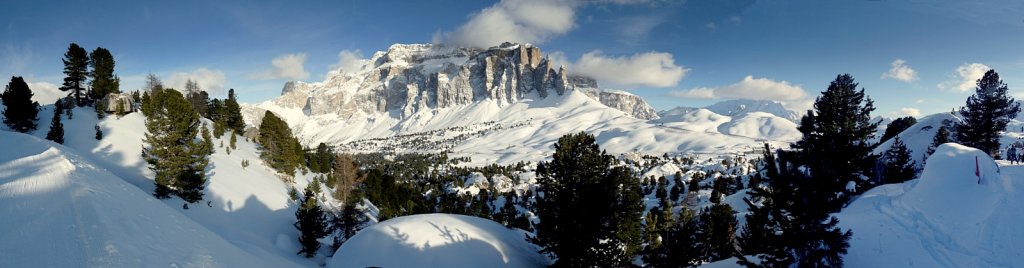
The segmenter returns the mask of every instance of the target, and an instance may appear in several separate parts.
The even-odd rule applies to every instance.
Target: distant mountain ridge
[[[796,123],[800,121],[800,113],[788,109],[781,103],[775,101],[765,100],[736,99],[722,101],[702,108],[708,110],[717,114],[732,117],[741,117],[749,113],[760,112],[769,113]],[[694,111],[701,108],[689,107],[677,107],[672,109],[658,112],[659,117],[679,115]]]

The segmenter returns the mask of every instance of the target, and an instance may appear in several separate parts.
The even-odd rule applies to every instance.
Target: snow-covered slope
[[[925,154],[939,128],[945,124],[951,124],[960,120],[950,113],[939,113],[920,118],[917,123],[897,135],[911,152],[911,159],[919,165],[923,164]],[[893,140],[891,139],[876,147],[872,154],[881,155],[892,146]],[[946,131],[952,131],[950,128]]]
[[[791,121],[773,114],[762,112],[753,112],[742,115],[743,116],[718,126],[719,133],[750,137],[760,137],[769,140],[794,141],[799,139],[803,136],[798,130],[796,124]]]
[[[1019,244],[1024,240],[1024,229],[1019,228],[1019,223],[1024,220],[1024,196],[1020,179],[1024,177],[1024,165],[998,165],[982,151],[952,143],[948,143],[939,147],[929,159],[920,179],[912,180],[905,183],[880,186],[865,193],[837,215],[843,228],[853,229],[849,252],[844,258],[846,266],[854,267],[1015,267],[1024,255]],[[977,168],[981,178],[975,175]]]
[[[28,135],[4,131],[0,131],[0,147],[4,148],[4,153],[0,155],[0,209],[4,215],[0,220],[0,267],[246,267],[267,266],[284,267],[293,265],[278,258],[248,252],[225,240],[218,234],[197,223],[108,171],[88,157],[80,155],[72,149]]]
[[[509,229],[498,223],[488,220],[469,216],[448,214],[421,214],[394,218],[369,227],[361,231],[340,247],[328,267],[516,267],[543,267],[551,262],[538,253],[538,248],[525,240],[526,232],[516,229]]]
[[[225,240],[251,254],[273,258],[284,266],[294,266],[314,263],[295,254],[299,249],[296,239],[298,232],[293,228],[295,205],[291,204],[287,191],[289,186],[271,169],[262,164],[257,145],[238,136],[237,148],[228,153],[230,135],[213,139],[216,149],[210,160],[207,173],[209,181],[205,187],[204,200],[211,202],[191,205],[188,210],[183,209],[183,202],[176,198],[161,200],[166,208],[178,211],[192,221],[214,232]],[[119,118],[110,114],[100,121],[91,107],[82,107],[73,109],[73,118],[62,117],[65,130],[65,147],[90,161],[96,166],[107,171],[145,193],[153,193],[153,174],[141,157],[142,141],[145,132],[144,117],[141,113],[132,113]],[[41,138],[45,137],[52,114],[52,105],[47,105],[40,111],[39,116],[48,120],[41,120],[39,129],[28,134]],[[102,140],[94,139],[94,126],[99,126],[103,133]],[[247,160],[252,164],[247,167],[242,167],[241,160]],[[302,177],[298,181],[308,178]]]

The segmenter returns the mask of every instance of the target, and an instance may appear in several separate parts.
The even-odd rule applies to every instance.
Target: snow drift
[[[395,218],[374,225],[362,230],[339,248],[327,267],[541,267],[550,264],[548,260],[538,253],[535,246],[525,241],[525,232],[517,229],[510,229],[490,220],[468,216],[448,214],[422,214]]]
[[[920,179],[912,180],[905,183],[886,185],[868,191],[838,214],[842,228],[853,230],[849,251],[845,258],[846,265],[852,267],[1013,267],[1024,257],[1024,251],[1019,246],[1020,241],[1024,241],[1024,231],[1017,226],[1024,218],[1024,197],[1018,189],[1019,180],[1024,177],[1024,166],[1000,166],[984,153],[976,149],[951,143],[940,146],[928,160]]]

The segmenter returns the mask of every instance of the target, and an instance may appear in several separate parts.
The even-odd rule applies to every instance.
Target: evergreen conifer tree
[[[793,148],[798,150],[799,162],[809,168],[813,178],[813,196],[809,197],[815,199],[814,205],[821,206],[828,213],[837,211],[849,201],[850,196],[858,191],[867,190],[869,182],[861,179],[861,175],[869,177],[876,157],[870,155],[873,145],[868,142],[874,136],[878,123],[870,123],[870,113],[874,110],[873,101],[864,94],[864,89],[857,91],[853,77],[847,74],[842,74],[837,77],[814,103],[815,110],[809,111],[802,119],[798,128],[803,135],[802,139],[793,144]],[[856,190],[848,191],[850,182],[856,186]]]
[[[705,223],[707,228],[704,231],[706,235],[707,242],[705,244],[706,256],[706,260],[712,262],[728,258],[732,255],[735,248],[735,232],[737,228],[737,221],[734,215],[735,211],[727,204],[715,204],[701,214],[701,221]]]
[[[310,189],[306,189],[300,203],[301,204],[296,213],[297,222],[294,225],[300,232],[299,242],[303,248],[296,254],[303,254],[308,258],[315,256],[320,247],[319,239],[324,237],[328,234],[327,225],[327,219],[322,210],[316,197]]]
[[[224,102],[224,110],[223,115],[228,128],[233,130],[237,133],[244,133],[245,129],[245,123],[241,114],[240,106],[237,101],[237,96],[235,93],[234,89],[229,89],[228,98]]]
[[[4,106],[4,123],[13,130],[24,133],[37,128],[39,104],[31,99],[34,94],[22,77],[14,76],[6,86],[4,91],[0,97]]]
[[[78,106],[82,106],[87,103],[88,97],[85,93],[85,82],[89,74],[88,70],[89,58],[85,49],[74,43],[71,43],[63,59],[65,77],[63,84],[59,89],[63,91],[73,91],[68,94],[73,96]]]
[[[910,151],[898,136],[894,136],[892,146],[887,150],[886,150],[882,158],[885,164],[884,165],[883,178],[885,178],[885,183],[899,183],[913,179],[916,175],[916,163],[911,158]]]
[[[55,112],[51,121],[51,125],[49,131],[47,132],[46,139],[53,141],[60,144],[64,144],[64,134],[63,125],[61,121],[61,113],[59,109],[55,108]]]
[[[270,111],[266,111],[260,126],[259,142],[262,147],[261,156],[270,166],[278,171],[289,175],[294,174],[296,168],[301,167],[305,156],[302,148],[297,139],[293,136],[290,128],[286,123]]]
[[[95,139],[97,140],[101,140],[103,136],[103,135],[102,131],[98,125],[94,125],[95,133]]]
[[[577,133],[561,137],[556,144],[552,160],[538,167],[540,187],[538,191],[543,193],[536,201],[536,209],[540,222],[536,227],[537,235],[529,240],[542,247],[542,253],[548,253],[557,257],[556,266],[578,267],[597,266],[628,266],[639,248],[641,225],[639,220],[643,209],[639,180],[630,170],[623,167],[610,167],[614,158],[600,150],[594,137],[586,133]]]
[[[979,149],[996,158],[1000,148],[999,133],[1006,130],[1007,123],[1021,112],[1020,104],[1007,94],[1008,87],[994,70],[988,70],[977,82],[975,93],[967,99],[966,106],[960,108],[959,112],[964,120],[954,125],[954,133],[958,143]]]
[[[110,51],[102,47],[98,47],[89,54],[89,66],[92,68],[88,75],[92,77],[90,96],[91,100],[100,100],[110,93],[120,93],[119,86],[120,79],[114,73],[115,61]]]
[[[197,139],[201,122],[197,114],[185,98],[177,90],[158,90],[153,92],[148,104],[152,109],[146,119],[147,132],[144,139],[145,146],[142,154],[149,166],[156,174],[155,180],[156,188],[154,195],[159,198],[167,198],[172,192],[188,202],[196,202],[202,199],[202,190],[206,180],[205,175],[205,169],[208,162],[209,149],[204,141]]]
[[[689,208],[683,207],[681,211],[672,224],[671,227],[662,234],[660,247],[647,251],[643,257],[644,262],[650,267],[692,267],[703,263],[703,249],[705,246],[705,240],[703,234],[699,229],[699,220]],[[664,219],[670,221],[673,219]]]
[[[738,242],[742,249],[736,254],[738,264],[751,267],[841,267],[843,263],[842,256],[846,252],[852,232],[848,230],[844,232],[837,227],[838,220],[828,212],[827,208],[820,205],[822,199],[815,190],[817,178],[809,176],[799,165],[794,162],[800,152],[780,151],[776,157],[769,150],[766,154],[766,175],[762,179],[761,187],[752,189],[751,196],[747,203],[751,213]],[[752,262],[745,256],[752,256],[760,261]],[[752,200],[761,200],[761,206],[757,206]]]
[[[926,161],[928,157],[932,155],[937,147],[945,143],[952,142],[949,131],[947,130],[945,126],[940,126],[935,135],[932,142],[929,146],[923,158],[923,161]]]

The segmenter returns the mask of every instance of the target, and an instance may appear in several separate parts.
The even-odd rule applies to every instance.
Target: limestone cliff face
[[[274,100],[275,104],[288,108],[301,108],[308,115],[338,114],[343,120],[361,113],[387,113],[399,118],[405,118],[425,109],[436,109],[470,104],[482,100],[496,101],[499,105],[514,103],[526,98],[544,98],[552,94],[562,95],[568,90],[580,88],[598,88],[595,80],[587,78],[570,77],[563,66],[553,66],[550,60],[542,56],[540,48],[526,44],[507,43],[487,49],[465,48],[456,48],[437,45],[415,44],[393,44],[387,51],[377,52],[358,70],[336,70],[328,73],[324,81],[315,83],[289,82],[284,85],[281,96]],[[647,103],[637,96],[610,92],[593,91],[589,96],[611,107],[624,111],[637,118],[650,119],[658,117]]]

